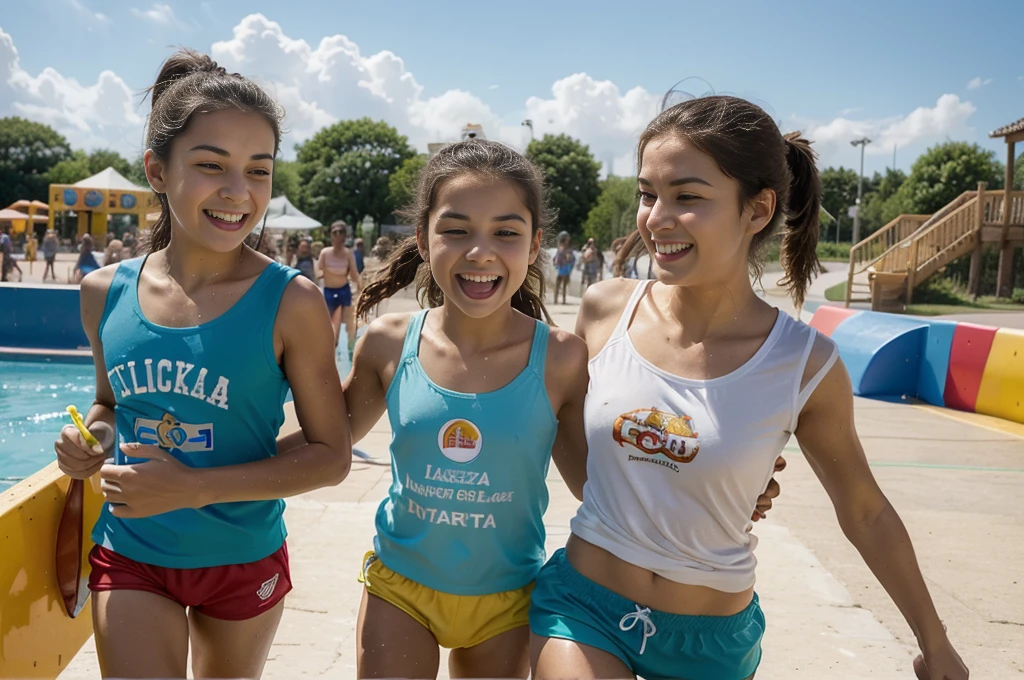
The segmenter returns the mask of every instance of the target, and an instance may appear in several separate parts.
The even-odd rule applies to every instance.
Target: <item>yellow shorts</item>
[[[367,592],[401,609],[431,632],[440,646],[451,649],[472,647],[509,630],[528,625],[528,615],[533,584],[514,590],[479,596],[462,596],[440,592],[420,584],[390,570],[381,562],[375,552],[371,551],[365,555],[358,580],[365,585]]]

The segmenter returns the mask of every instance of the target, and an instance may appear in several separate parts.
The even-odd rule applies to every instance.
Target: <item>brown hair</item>
[[[505,180],[513,184],[531,215],[532,234],[553,224],[553,217],[547,205],[542,174],[527,158],[502,144],[488,140],[472,139],[445,146],[432,157],[422,171],[415,200],[401,215],[414,225],[418,234],[426,232],[429,225],[429,214],[437,195],[444,183],[458,176],[469,173]],[[440,306],[444,301],[443,292],[431,275],[428,263],[421,258],[416,238],[410,237],[398,244],[377,276],[362,292],[357,303],[357,316],[364,319],[382,302],[415,281],[417,297],[421,305]],[[530,265],[524,283],[511,299],[512,307],[534,318],[551,321],[543,302],[545,282],[544,261],[546,254],[543,248],[536,261]]]
[[[265,91],[252,81],[236,73],[230,74],[207,55],[183,47],[165,61],[154,85],[147,89],[152,101],[152,110],[148,120],[145,144],[159,160],[165,161],[169,158],[173,140],[185,131],[195,114],[234,109],[263,116],[271,127],[275,138],[275,157],[280,144],[283,110]],[[150,231],[145,245],[149,253],[164,248],[169,244],[171,236],[170,211],[166,194],[157,193],[161,208],[159,218]],[[258,239],[252,246],[258,250],[264,233],[261,229]]]
[[[753,237],[749,257],[750,270],[759,278],[764,272],[763,246],[783,224],[781,259],[784,271],[780,285],[787,288],[797,307],[802,306],[808,284],[821,269],[816,250],[819,233],[819,214],[822,190],[814,153],[809,143],[798,131],[783,135],[771,117],[757,105],[742,99],[726,96],[709,96],[688,100],[666,109],[651,122],[641,136],[638,148],[638,169],[642,167],[644,149],[653,139],[668,134],[680,134],[714,160],[721,171],[739,184],[739,198],[741,211],[764,189],[774,190],[777,200],[776,211],[768,225]],[[616,271],[620,271],[626,261],[643,251],[644,245],[637,230],[629,236],[616,258]]]

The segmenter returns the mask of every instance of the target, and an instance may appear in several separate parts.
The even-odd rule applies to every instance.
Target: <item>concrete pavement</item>
[[[906,523],[933,596],[954,641],[975,677],[1001,680],[1024,676],[1024,516],[1024,427],[966,414],[945,414],[912,405],[856,399],[857,427],[877,478]],[[768,519],[754,526],[759,539],[758,589],[768,622],[759,679],[913,679],[914,640],[902,618],[840,531],[825,493],[792,440],[787,449],[788,469],[778,477],[783,491]],[[315,491],[289,501],[286,515],[295,589],[287,600],[286,611],[264,675],[267,679],[306,677],[352,678],[355,674],[355,625],[361,590],[356,578],[361,556],[371,546],[374,513],[390,482],[390,467],[355,460],[349,478],[337,487]],[[546,518],[549,553],[565,544],[568,522],[578,505],[552,468],[548,479],[552,500]],[[99,677],[94,651],[90,643],[61,677],[70,680]],[[386,417],[358,447],[385,461],[390,434]],[[551,307],[557,325],[573,328],[575,305]],[[384,312],[410,308],[416,305],[406,296],[389,302]],[[792,315],[789,302],[769,287],[769,300]],[[448,678],[443,657],[441,678]]]

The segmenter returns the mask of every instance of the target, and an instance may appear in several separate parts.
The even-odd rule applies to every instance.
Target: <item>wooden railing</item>
[[[846,289],[846,307],[850,305],[853,287],[853,280],[856,274],[862,273],[883,258],[924,224],[929,219],[930,215],[900,215],[889,223],[851,248],[848,278]]]
[[[985,210],[983,218],[983,226],[1003,226],[1004,213],[1003,213],[1006,195],[1006,191],[995,190],[985,192],[984,196]],[[1011,191],[1010,196],[1010,218],[1008,224],[1014,226],[1024,226],[1024,191]]]
[[[976,196],[939,220],[924,228],[908,239],[907,248],[908,257],[906,262],[907,282],[907,301],[910,302],[915,285],[925,279],[940,268],[973,247],[973,239],[979,237],[980,223],[978,212],[979,205]]]

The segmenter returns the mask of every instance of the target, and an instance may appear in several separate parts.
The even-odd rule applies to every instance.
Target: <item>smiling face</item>
[[[728,283],[740,277],[746,280],[750,245],[753,236],[767,225],[774,210],[774,193],[766,189],[741,210],[738,183],[723,173],[712,158],[701,151],[684,137],[676,134],[665,134],[651,140],[643,150],[641,170],[638,177],[640,204],[637,215],[638,230],[653,260],[653,269],[659,281],[668,285],[691,286]]]
[[[417,233],[421,256],[430,263],[431,275],[443,292],[446,303],[453,304],[469,317],[483,318],[506,306],[526,280],[528,269],[540,252],[541,230],[535,229],[531,214],[514,185],[508,181],[475,174],[462,174],[444,183],[438,190],[429,214],[427,231]]]
[[[201,246],[216,252],[230,252],[238,247],[260,222],[270,201],[275,142],[274,131],[265,118],[232,108],[195,115],[185,131],[173,140],[169,157],[160,161],[150,149],[145,156],[146,170],[151,184],[156,191],[166,194],[172,217],[173,233],[180,233]]]

